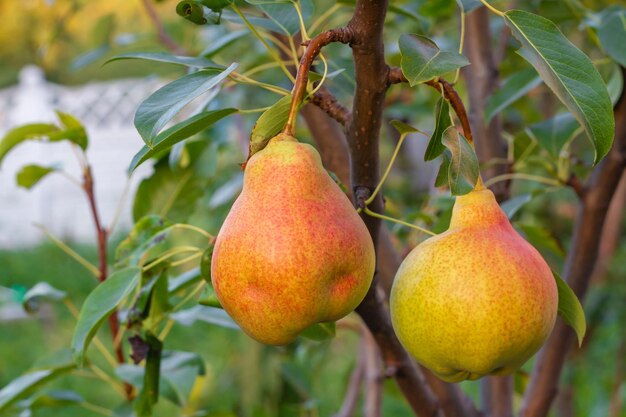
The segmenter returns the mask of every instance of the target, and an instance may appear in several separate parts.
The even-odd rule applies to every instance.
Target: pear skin
[[[393,327],[403,345],[415,359],[445,381],[456,382],[467,379],[474,380],[486,375],[502,375],[512,373],[528,360],[544,343],[554,326],[558,303],[557,287],[549,266],[537,251],[516,232],[489,190],[480,187],[466,195],[457,197],[449,228],[446,232],[428,239],[413,249],[403,262],[396,275],[391,295],[390,304]]]
[[[291,342],[304,330],[315,323],[338,320],[355,309],[369,289],[375,268],[375,252],[368,230],[347,197],[324,169],[318,152],[308,144],[303,144],[288,135],[281,134],[270,140],[266,147],[252,156],[246,165],[243,188],[227,217],[216,239],[212,260],[211,275],[216,294],[223,307],[248,335],[260,342],[272,345],[283,345]]]

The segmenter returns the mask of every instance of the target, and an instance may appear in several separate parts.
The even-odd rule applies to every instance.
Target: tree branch
[[[582,300],[586,293],[597,260],[601,234],[609,206],[626,167],[626,93],[622,91],[622,95],[615,108],[616,129],[614,145],[608,155],[593,171],[587,186],[587,191],[579,207],[571,246],[565,263],[563,275],[578,297]],[[572,347],[574,340],[574,332],[559,319],[554,330],[538,357],[527,389],[524,396],[520,415],[524,417],[545,417],[557,392],[558,381],[568,350]],[[626,76],[626,70],[622,67],[622,71]]]
[[[351,175],[355,201],[359,202],[366,195],[370,195],[379,182],[379,136],[382,120],[384,98],[388,85],[389,68],[385,62],[382,32],[388,1],[357,0],[353,17],[347,26],[353,33],[352,46],[355,69],[356,88],[353,103],[353,116],[348,128],[348,140],[351,156]],[[357,310],[370,330],[382,352],[386,365],[390,370],[413,410],[420,416],[441,416],[442,414],[437,400],[425,381],[423,376],[400,344],[392,328],[389,312],[385,305],[384,297],[378,286],[378,279],[375,275],[372,285],[365,298]],[[381,220],[363,214],[363,219],[376,246],[377,246]],[[380,193],[369,207],[375,212],[382,212],[384,206]]]
[[[108,278],[107,252],[107,242],[108,238],[106,229],[102,225],[95,197],[94,182],[91,167],[86,164],[83,174],[83,182],[82,187],[87,197],[94,222],[96,230],[99,261],[99,274],[98,278],[101,283]],[[115,341],[119,330],[119,324],[116,310],[108,318],[110,330],[111,332],[117,361],[121,364],[125,363],[124,355],[121,343],[116,345]],[[132,399],[133,388],[129,383],[124,384],[126,394],[128,399]]]
[[[169,50],[174,53],[178,55],[188,55],[188,51],[187,51],[176,42],[168,33],[165,27],[153,5],[151,0],[142,0],[145,9],[150,19],[155,27],[157,31],[157,36],[160,42]]]
[[[438,77],[438,78],[424,82],[425,85],[428,85],[443,93],[444,96],[449,102],[460,122],[465,136],[469,143],[473,143],[473,136],[468,116],[464,105],[460,97],[456,91],[453,85],[442,78]],[[402,72],[400,68],[391,68],[389,72],[389,83],[391,84],[404,83],[408,81]]]
[[[350,123],[351,117],[350,111],[338,102],[329,90],[323,87],[311,97],[309,102],[315,105],[325,112],[329,116],[340,124],[345,127]]]

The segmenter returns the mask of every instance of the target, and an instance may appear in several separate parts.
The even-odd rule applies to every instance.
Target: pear
[[[304,330],[314,324],[338,320],[355,309],[369,289],[375,268],[375,255],[373,243],[366,227],[347,197],[324,169],[318,152],[311,145],[300,143],[291,136],[280,134],[270,140],[266,147],[252,156],[246,164],[243,189],[231,209],[216,239],[212,258],[211,277],[216,294],[223,307],[248,335],[260,342],[272,345],[282,345],[290,343]]]
[[[390,305],[393,327],[404,347],[421,364],[445,381],[456,382],[467,379],[474,380],[486,375],[504,375],[514,372],[540,348],[553,328],[557,312],[558,298],[555,280],[548,265],[539,253],[516,232],[495,200],[494,195],[479,182],[475,190],[456,199],[449,228],[446,232],[425,240],[410,252],[401,265],[395,278],[391,294]]]

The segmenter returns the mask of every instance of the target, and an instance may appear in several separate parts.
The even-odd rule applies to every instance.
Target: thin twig
[[[440,77],[424,82],[424,84],[428,85],[443,93],[445,97],[449,102],[460,122],[465,136],[469,143],[473,143],[473,137],[467,112],[463,103],[459,95],[452,84]],[[404,83],[408,81],[402,72],[400,68],[391,68],[389,71],[389,83],[391,84]]]
[[[169,50],[174,53],[178,55],[187,55],[190,53],[181,46],[170,36],[165,27],[152,3],[152,0],[142,0],[145,9],[150,19],[155,27],[157,31],[157,36],[160,42]]]
[[[108,276],[107,253],[107,242],[108,236],[106,228],[102,224],[96,201],[94,186],[94,181],[91,168],[88,164],[83,171],[83,189],[87,197],[91,211],[92,216],[96,230],[99,261],[99,274],[98,278],[100,282],[105,281]],[[116,310],[108,318],[110,330],[114,341],[119,331],[119,324]],[[125,363],[125,359],[121,343],[114,343],[114,348],[117,360],[119,364]],[[127,399],[131,400],[133,393],[133,388],[129,383],[124,383]]]

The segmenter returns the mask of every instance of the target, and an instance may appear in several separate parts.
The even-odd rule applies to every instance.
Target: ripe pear
[[[248,335],[260,342],[272,345],[287,345],[309,326],[321,322],[335,321],[350,313],[362,301],[370,286],[375,267],[375,252],[368,230],[347,197],[324,169],[318,152],[311,145],[300,143],[291,136],[280,134],[270,140],[267,146],[250,158],[245,168],[243,188],[222,226],[215,243],[211,268],[212,284],[223,307]]]
[[[554,326],[558,302],[557,287],[549,266],[538,252],[516,232],[497,203],[492,192],[479,183],[475,190],[456,199],[449,228],[446,232],[430,238],[414,248],[402,263],[396,275],[391,294],[390,305],[393,327],[403,345],[415,359],[445,381],[456,382],[467,379],[474,380],[486,375],[505,375],[513,372],[523,364],[542,346]]]

